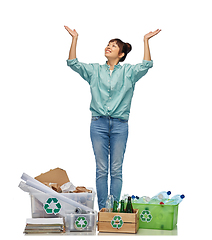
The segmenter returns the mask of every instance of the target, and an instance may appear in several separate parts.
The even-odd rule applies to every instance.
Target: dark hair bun
[[[132,48],[131,44],[127,43],[125,43],[126,47],[126,53],[128,54],[132,49]]]
[[[127,55],[132,49],[132,48],[131,44],[127,43],[124,43],[122,50],[122,51],[124,54],[124,55],[120,60],[120,62],[123,62],[125,59]]]

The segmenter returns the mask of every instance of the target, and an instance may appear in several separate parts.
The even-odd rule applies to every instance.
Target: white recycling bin
[[[66,212],[78,213],[78,212],[82,208],[78,208],[69,204],[67,204],[56,197],[49,195],[51,194],[39,193],[35,193],[34,195],[30,194],[31,198],[31,210],[32,218],[45,218],[64,217]],[[90,188],[87,189],[92,190],[92,193],[59,193],[62,195],[78,203],[91,209],[94,209],[94,205],[95,193],[94,189]]]
[[[65,217],[65,220],[66,232],[92,232],[96,231],[96,227],[97,213],[98,212],[94,211],[89,213],[83,214],[83,213],[81,214],[67,213]]]

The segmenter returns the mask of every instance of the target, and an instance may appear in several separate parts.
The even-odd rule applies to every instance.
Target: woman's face
[[[113,59],[111,58],[115,59],[119,58],[120,54],[119,55],[119,50],[120,50],[117,44],[115,43],[117,42],[109,42],[106,48],[105,49],[105,57],[108,58]]]

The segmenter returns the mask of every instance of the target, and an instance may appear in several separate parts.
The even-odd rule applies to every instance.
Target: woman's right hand
[[[73,30],[71,30],[68,26],[64,26],[65,28],[69,33],[72,37],[73,38],[78,38],[78,34],[75,29]]]

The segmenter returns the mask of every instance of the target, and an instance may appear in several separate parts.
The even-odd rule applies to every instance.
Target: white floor
[[[54,236],[71,235],[76,236],[93,236],[91,235],[100,236],[127,236],[127,235],[131,237],[132,236],[170,236],[177,236],[178,232],[177,229],[177,225],[176,228],[172,230],[163,230],[145,229],[139,229],[137,233],[135,234],[117,233],[101,233],[97,231],[95,232],[68,232],[60,234],[57,233],[53,234],[25,234],[25,236],[45,236],[49,235]]]

